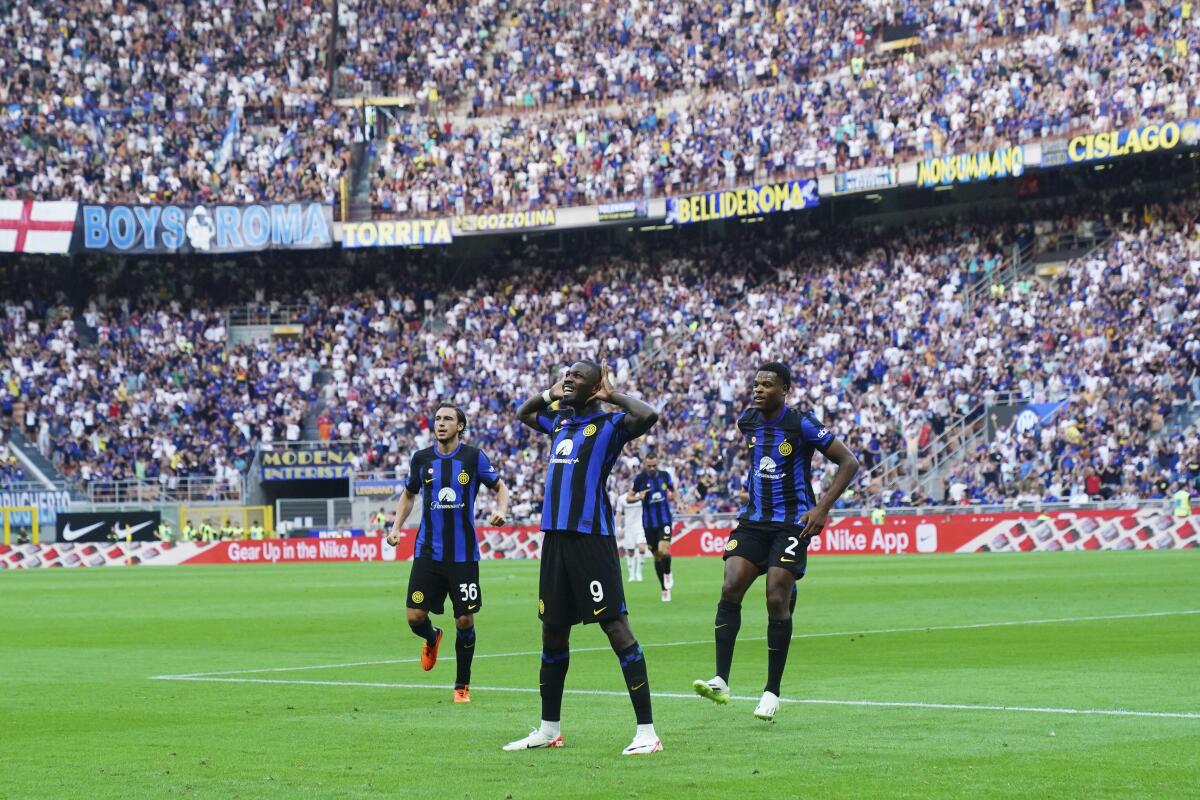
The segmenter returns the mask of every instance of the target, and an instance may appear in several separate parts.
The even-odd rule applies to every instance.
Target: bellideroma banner
[[[226,253],[279,249],[310,249],[331,247],[331,209],[317,203],[292,203],[288,204],[217,205],[80,205],[73,250],[118,253],[175,253],[179,252]]]
[[[668,224],[688,224],[707,221],[759,216],[816,207],[819,203],[817,180],[807,179],[709,193],[681,198],[667,198],[666,220]]]

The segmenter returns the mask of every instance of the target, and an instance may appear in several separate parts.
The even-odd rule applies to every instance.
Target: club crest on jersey
[[[424,602],[425,597],[423,592],[418,590],[413,592],[411,596],[412,602],[416,604],[420,604]]]
[[[539,599],[538,604],[539,613],[545,614],[545,607],[544,600]]]
[[[598,429],[595,424],[589,424],[584,428],[583,433],[585,437],[589,437],[594,435]]]
[[[789,442],[785,441],[779,445],[778,450],[779,454],[784,457],[787,457],[791,455],[793,451],[793,446]]]
[[[457,477],[457,480],[460,485],[466,485],[470,482],[470,477],[467,472],[463,469]]]
[[[738,545],[738,541],[735,539],[730,539],[726,544],[724,548],[726,552],[730,552],[736,549]]]

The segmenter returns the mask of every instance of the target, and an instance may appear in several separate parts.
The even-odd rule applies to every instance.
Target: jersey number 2
[[[788,538],[789,544],[784,551],[787,555],[794,557],[797,555],[795,551],[800,542],[799,538],[794,536]]]

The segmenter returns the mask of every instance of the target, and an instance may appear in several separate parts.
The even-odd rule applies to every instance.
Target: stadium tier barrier
[[[886,555],[952,553],[1200,549],[1200,515],[1177,517],[1160,507],[1023,511],[939,510],[935,512],[892,515],[877,524],[864,515],[833,518],[819,537],[812,540],[809,551],[813,555],[858,554]],[[51,567],[83,567],[159,565],[296,563],[410,560],[413,555],[416,532],[408,528],[395,548],[376,536],[211,542],[140,542],[1,545],[0,570]],[[718,556],[725,552],[734,521],[694,518],[677,524],[671,554],[678,556]],[[539,557],[542,534],[536,527],[483,527],[478,531],[482,559],[526,559]]]
[[[0,240],[0,251],[62,254],[99,252],[123,255],[191,253],[244,253],[275,249],[418,247],[449,245],[457,238],[624,225],[688,225],[707,221],[753,218],[817,207],[823,199],[852,194],[875,193],[909,187],[929,189],[1019,177],[1031,170],[1094,164],[1147,153],[1185,151],[1200,148],[1200,118],[1182,118],[1029,143],[1014,142],[991,148],[975,147],[935,157],[801,177],[747,178],[716,190],[692,190],[666,196],[639,196],[598,204],[435,217],[335,221],[333,206],[315,202],[215,204],[105,204],[60,200],[0,200],[0,228],[12,230],[11,239]]]

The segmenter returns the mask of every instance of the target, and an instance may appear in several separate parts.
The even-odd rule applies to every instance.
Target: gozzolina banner
[[[1162,510],[1019,512],[992,514],[940,514],[890,517],[880,526],[863,517],[838,518],[813,540],[809,552],[814,555],[1192,549],[1200,547],[1200,515],[1177,518]],[[398,547],[391,547],[380,537],[326,538],[204,543],[79,543],[0,546],[0,570],[43,567],[205,564],[252,564],[411,560],[416,531],[406,530]],[[485,559],[537,559],[543,534],[535,527],[483,528],[479,530],[481,556]],[[731,530],[729,526],[708,527],[697,523],[679,526],[671,553],[680,556],[718,556],[724,553]]]

